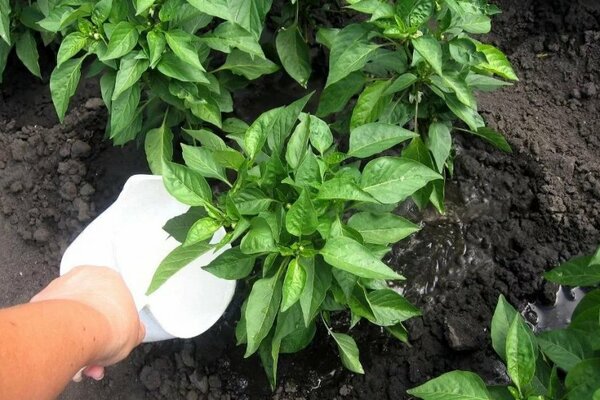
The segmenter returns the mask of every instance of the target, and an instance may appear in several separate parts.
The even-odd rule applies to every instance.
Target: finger
[[[83,368],[79,370],[72,379],[75,382],[81,382],[82,380],[82,374],[85,368]]]
[[[95,365],[93,366],[89,366],[84,369],[83,372],[84,375],[93,379],[97,381],[102,380],[104,376],[105,370],[103,366]]]
[[[146,331],[145,326],[140,320],[138,332],[138,339],[137,343],[140,344],[144,339],[146,335]]]

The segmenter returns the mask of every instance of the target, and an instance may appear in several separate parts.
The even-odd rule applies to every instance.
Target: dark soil
[[[405,390],[446,371],[459,368],[478,372],[491,382],[504,381],[505,374],[489,343],[489,322],[499,294],[503,293],[535,323],[528,304],[552,305],[557,288],[541,279],[544,271],[573,256],[591,251],[600,241],[600,5],[594,1],[501,0],[505,13],[495,19],[494,33],[487,38],[506,51],[522,81],[501,92],[479,96],[482,112],[488,123],[506,134],[515,152],[503,154],[470,137],[457,136],[456,178],[448,184],[448,212],[442,217],[430,211],[420,214],[407,205],[406,213],[424,220],[424,229],[408,241],[397,246],[388,261],[408,277],[404,293],[422,309],[424,317],[410,321],[410,347],[389,338],[378,329],[362,323],[352,331],[359,344],[366,375],[356,376],[340,368],[334,345],[321,330],[312,346],[298,355],[281,357],[279,385],[274,395],[269,389],[257,358],[243,359],[243,349],[234,346],[234,328],[240,300],[236,300],[219,324],[197,339],[142,345],[128,360],[110,369],[104,381],[70,385],[62,399],[128,399],[405,399]],[[127,176],[144,169],[144,158],[135,146],[116,150],[102,140],[105,117],[93,82],[83,88],[64,126],[57,124],[46,86],[15,70],[15,77],[2,87],[0,114],[0,307],[25,301],[57,274],[59,254],[76,233],[112,200]]]

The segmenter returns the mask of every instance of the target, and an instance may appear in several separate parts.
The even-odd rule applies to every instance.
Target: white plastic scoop
[[[199,335],[211,327],[225,311],[233,296],[236,282],[218,278],[202,269],[228,247],[216,253],[206,253],[178,272],[156,291],[149,296],[145,295],[155,270],[166,255],[180,244],[166,233],[162,228],[168,220],[185,212],[190,208],[172,197],[164,188],[161,177],[149,175],[136,175],[129,178],[117,200],[85,229],[66,250],[61,261],[60,274],[64,274],[74,267],[82,265],[108,266],[120,272],[132,294],[141,318],[146,327],[145,343],[174,338],[189,338]],[[225,235],[222,228],[214,236],[212,241],[217,242]]]

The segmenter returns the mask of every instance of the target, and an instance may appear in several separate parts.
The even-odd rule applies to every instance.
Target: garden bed
[[[542,280],[542,272],[573,256],[591,252],[600,241],[600,7],[594,1],[526,1],[506,0],[498,2],[505,13],[496,18],[490,41],[506,51],[522,80],[513,87],[479,97],[482,113],[489,124],[507,135],[515,153],[504,154],[473,138],[457,137],[456,177],[448,184],[448,211],[443,217],[430,210],[420,215],[413,208],[405,211],[425,224],[421,232],[396,247],[387,262],[407,277],[405,295],[423,310],[423,317],[408,321],[411,346],[407,346],[381,333],[380,328],[363,323],[353,330],[359,346],[366,374],[359,377],[341,368],[333,344],[320,328],[312,346],[292,358],[284,355],[280,361],[278,387],[274,395],[277,399],[406,399],[405,390],[450,369],[462,369],[476,371],[493,383],[505,380],[505,374],[489,342],[489,322],[499,294],[504,293],[510,302],[527,311],[529,303],[552,305],[557,287]],[[63,126],[55,118],[47,87],[12,66],[2,90],[0,113],[0,237],[0,306],[25,301],[57,274],[59,255],[69,241],[116,196],[127,176],[145,170],[144,154],[134,144],[119,150],[101,141],[106,120],[94,82],[83,85]],[[105,380],[70,386],[63,399],[261,399],[273,396],[257,357],[243,359],[243,349],[235,346],[234,327],[239,315],[239,298],[217,325],[195,340],[143,345],[125,362],[109,370]],[[238,104],[250,104],[258,102],[249,95]],[[530,311],[525,315],[535,325],[537,316]]]

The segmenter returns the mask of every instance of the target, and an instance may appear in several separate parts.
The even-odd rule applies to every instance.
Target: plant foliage
[[[455,371],[444,374],[418,387],[407,391],[412,395],[425,400],[445,399],[464,400],[470,399],[501,400],[528,400],[537,399],[557,400],[562,399],[575,400],[600,398],[600,358],[596,355],[600,347],[600,288],[587,293],[574,310],[570,323],[567,328],[542,332],[535,334],[515,309],[501,295],[492,320],[491,333],[493,348],[505,363],[511,384],[506,386],[487,386],[479,376],[471,372]],[[565,263],[545,275],[548,280],[565,285],[577,285],[588,286],[600,284],[600,247],[593,256],[576,258]]]
[[[388,132],[395,140],[384,137],[375,142],[360,130],[351,133],[349,150],[342,152],[335,144],[328,124],[316,116],[301,112],[308,100],[308,95],[286,107],[277,108],[264,113],[240,136],[231,136],[237,146],[228,146],[215,135],[205,132],[199,147],[183,146],[184,166],[163,159],[162,171],[166,187],[173,196],[192,207],[188,224],[167,223],[166,230],[183,243],[168,256],[156,272],[150,289],[150,293],[195,256],[230,243],[234,246],[216,258],[205,270],[223,279],[244,279],[251,287],[250,294],[244,303],[236,334],[240,344],[246,344],[246,357],[258,352],[272,384],[274,385],[279,354],[299,351],[310,343],[318,324],[323,323],[338,347],[342,363],[352,371],[362,373],[357,346],[350,334],[333,331],[330,313],[349,312],[350,328],[363,319],[386,328],[396,336],[407,339],[402,322],[420,313],[402,295],[387,286],[386,280],[402,280],[402,276],[387,266],[381,259],[390,250],[389,246],[415,232],[419,227],[406,219],[391,212],[398,204],[429,183],[443,178],[437,171],[406,157],[384,156],[366,159],[376,151],[382,151],[401,141],[411,140],[416,134],[396,126],[379,123],[371,123],[369,129]],[[214,232],[222,226],[228,232],[220,243],[208,244]],[[227,189],[215,194],[206,179],[219,179]],[[186,215],[175,218],[180,222]]]

